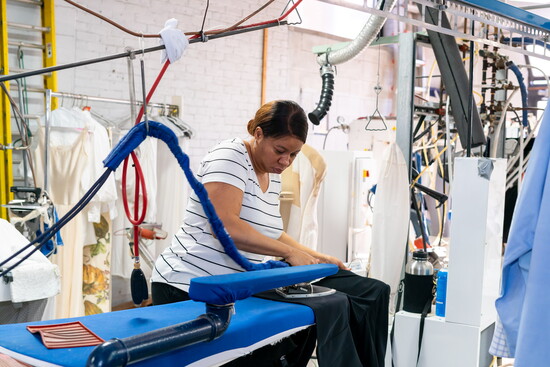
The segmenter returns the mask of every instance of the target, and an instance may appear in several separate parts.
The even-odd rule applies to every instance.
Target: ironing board
[[[190,290],[191,297],[212,302],[221,302],[234,301],[235,312],[225,333],[213,341],[195,344],[135,363],[134,366],[210,366],[223,364],[313,325],[315,321],[313,311],[307,306],[266,300],[248,296],[260,291],[314,279],[335,273],[337,269],[336,265],[326,264],[264,270],[220,276],[197,278],[198,282]],[[197,301],[187,301],[178,303],[113,312],[68,319],[6,325],[0,326],[0,352],[26,363],[37,366],[85,366],[89,356],[95,347],[47,349],[36,334],[32,334],[26,329],[26,325],[43,325],[79,321],[98,336],[105,340],[130,337],[153,330],[195,319],[205,311],[205,304]]]

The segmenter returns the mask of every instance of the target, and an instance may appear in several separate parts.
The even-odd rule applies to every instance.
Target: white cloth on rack
[[[160,44],[165,44],[165,50],[162,51],[161,56],[161,63],[164,63],[168,59],[172,64],[181,58],[183,53],[189,44],[188,40],[184,33],[180,30],[176,28],[178,23],[178,19],[172,18],[165,22],[165,26],[159,33],[161,37]]]
[[[284,221],[288,223],[286,231],[289,235],[305,246],[316,250],[318,237],[317,207],[321,185],[326,173],[326,163],[324,159],[317,151],[305,143],[301,151],[296,157],[291,167],[283,172],[281,176],[282,182],[282,191],[288,191],[293,193],[293,199],[287,214],[282,211],[288,204],[284,202],[281,205],[281,214],[286,217]]]
[[[27,259],[11,271],[13,281],[9,283],[11,294],[11,300],[13,303],[24,302],[48,298],[54,296],[60,292],[60,280],[59,271],[57,265],[53,264],[40,252],[36,251]],[[0,259],[5,259],[26,246],[29,242],[15,227],[4,219],[0,219],[0,233],[3,244],[0,248]],[[7,264],[7,266],[13,265],[28,253],[28,251],[24,251]]]
[[[50,146],[70,146],[78,139],[84,129],[88,130],[87,141],[85,147],[87,154],[87,166],[82,175],[81,180],[81,189],[84,194],[100,176],[104,172],[103,159],[110,153],[111,145],[107,131],[104,126],[94,119],[89,111],[84,111],[77,107],[69,108],[61,107],[52,111],[50,123],[52,129],[49,136]],[[110,218],[115,218],[117,214],[115,202],[117,198],[115,178],[111,176],[99,191],[92,199],[90,203],[85,210],[87,212],[89,221],[97,223],[100,221],[100,214],[108,211]]]
[[[157,166],[161,167],[157,173],[158,177],[157,206],[158,210],[157,217],[157,222],[162,225],[162,229],[168,233],[167,239],[154,241],[154,261],[165,248],[169,246],[174,235],[179,229],[184,217],[187,201],[189,197],[189,185],[182,169],[173,155],[165,143],[159,142],[158,148]],[[165,124],[169,127],[177,134],[179,146],[187,154],[189,150],[189,138],[179,128],[169,124]],[[165,122],[164,119],[159,119],[159,122]]]
[[[70,211],[99,176],[97,172],[107,152],[95,152],[96,145],[103,146],[109,143],[106,130],[87,113],[77,108],[58,108],[52,112],[49,146],[50,159],[48,166],[49,191],[50,197],[61,218]],[[93,202],[77,215],[60,230],[65,245],[59,248],[57,254],[52,256],[52,261],[58,265],[61,275],[61,292],[55,302],[55,318],[62,318],[80,316],[84,315],[83,284],[84,247],[88,245],[96,245],[98,241],[93,224],[89,219],[99,221],[99,213],[102,207],[109,208],[109,203],[116,194],[116,188],[113,181],[104,186],[107,191],[111,187],[111,193],[106,195],[104,193],[96,195]],[[38,148],[33,152],[36,164],[35,172],[37,185],[44,186],[45,166],[44,156],[45,150],[44,133],[43,128],[39,126],[37,136]],[[109,271],[107,262],[105,268],[100,271]],[[106,300],[111,296],[105,294]],[[88,210],[92,210],[90,218]],[[97,210],[95,215],[93,210]]]
[[[93,118],[90,111],[81,111],[89,130],[93,132],[92,147],[90,154],[89,167],[86,171],[87,178],[86,179],[85,188],[86,192],[96,180],[104,173],[105,169],[103,161],[111,151],[111,143],[106,128]],[[92,199],[87,208],[88,220],[99,224],[101,213],[109,213],[109,217],[112,219],[116,217],[118,213],[116,206],[117,193],[114,175],[111,175],[98,192]]]

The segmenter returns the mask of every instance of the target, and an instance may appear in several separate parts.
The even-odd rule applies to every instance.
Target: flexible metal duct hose
[[[363,28],[359,34],[349,45],[342,49],[332,52],[322,54],[317,57],[318,64],[321,65],[321,75],[323,83],[322,90],[319,102],[315,110],[307,115],[314,125],[319,125],[321,119],[325,117],[331,105],[334,87],[334,74],[333,65],[339,64],[350,60],[361,52],[365,48],[370,45],[377,36],[385,22],[386,18],[381,16],[371,15]],[[392,0],[388,2],[385,0],[380,0],[376,7],[377,9],[391,12],[397,0]]]
[[[361,52],[365,48],[370,45],[377,36],[386,21],[385,17],[374,15],[371,14],[365,25],[357,37],[346,47],[335,51],[331,51],[327,54],[322,54],[317,57],[317,61],[319,65],[323,65],[327,64],[336,65],[350,60]],[[380,0],[375,8],[381,10],[388,12],[391,12],[397,1],[398,0],[391,0],[387,2],[384,0]]]
[[[321,119],[323,119],[327,113],[331,105],[334,87],[334,68],[330,65],[325,65],[321,67],[320,71],[322,79],[322,90],[319,102],[315,110],[308,114],[309,120],[315,125],[319,125]]]

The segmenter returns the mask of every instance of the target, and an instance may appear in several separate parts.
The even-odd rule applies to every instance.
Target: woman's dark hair
[[[261,128],[265,137],[277,138],[287,136],[293,136],[305,143],[308,131],[308,123],[306,115],[303,109],[295,102],[288,100],[276,100],[264,104],[256,113],[254,119],[250,120],[247,127],[248,132],[253,136],[257,126]]]

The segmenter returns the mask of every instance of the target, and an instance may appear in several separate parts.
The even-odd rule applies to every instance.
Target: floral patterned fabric
[[[83,254],[83,279],[82,290],[85,313],[85,315],[89,315],[107,312],[111,312],[111,277],[110,273],[111,251],[111,224],[103,214],[99,223],[94,223],[94,228],[97,239],[97,243],[92,245],[85,246]]]

